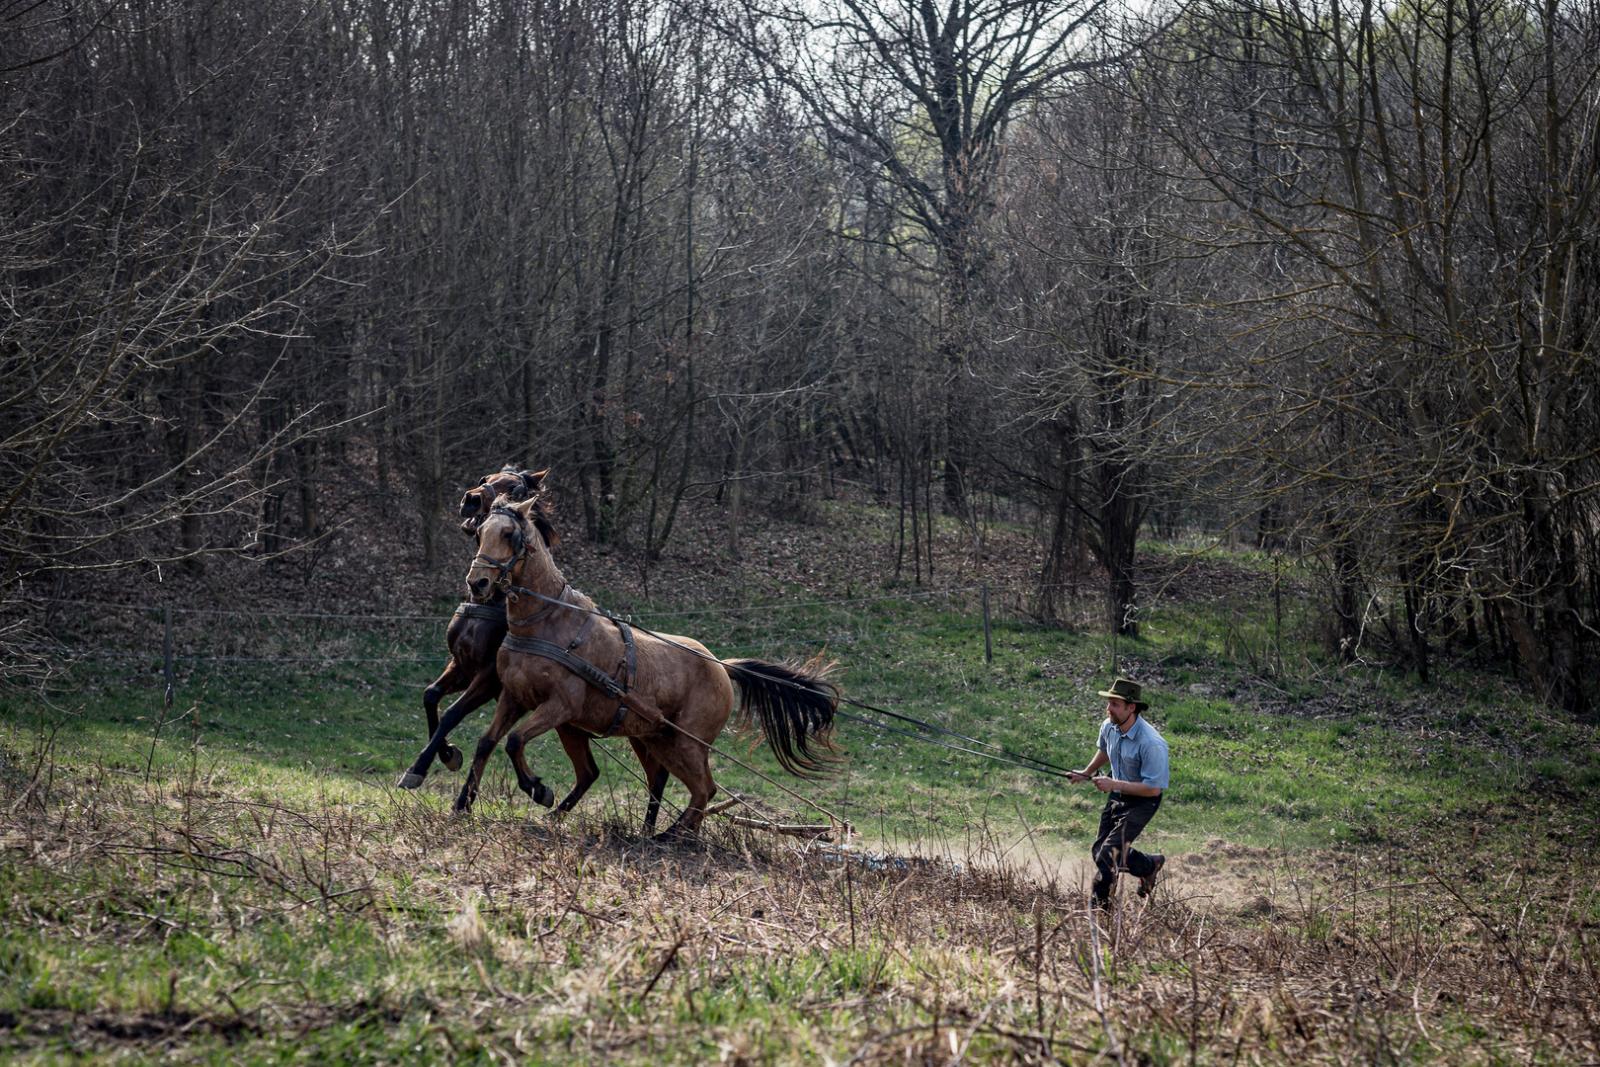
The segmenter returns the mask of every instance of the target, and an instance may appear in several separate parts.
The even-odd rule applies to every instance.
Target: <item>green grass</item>
[[[1478,683],[1469,695],[1420,689],[1370,671],[1262,681],[1257,656],[1230,659],[1219,620],[1191,604],[1157,611],[1138,640],[1117,642],[1122,670],[1157,680],[1150,714],[1172,746],[1173,783],[1150,838],[1178,852],[1217,835],[1245,844],[1315,847],[1370,839],[1411,812],[1464,813],[1512,792],[1534,790],[1587,802],[1600,774],[1593,729],[1545,715],[1534,730],[1501,686]],[[59,681],[50,708],[15,694],[0,696],[0,739],[15,752],[34,746],[48,723],[61,761],[121,773],[194,774],[253,796],[359,804],[381,799],[423,742],[420,692],[435,673],[431,633],[402,644],[393,634],[322,633],[316,650],[355,660],[326,666],[183,663],[175,708],[164,711],[159,677],[147,663],[134,670],[81,666]],[[1110,677],[1107,639],[1013,622],[993,627],[994,663],[985,664],[979,619],[923,598],[848,605],[808,604],[741,617],[708,614],[655,620],[648,604],[634,613],[641,623],[699,636],[721,655],[798,659],[825,648],[847,693],[856,699],[1067,767],[1089,760],[1103,701],[1094,694]],[[992,826],[1029,827],[1070,851],[1090,836],[1102,800],[1093,790],[847,720],[837,730],[844,761],[833,780],[808,784],[786,777],[751,739],[725,734],[721,747],[884,841],[959,840],[980,819]],[[632,810],[641,792],[626,745],[601,742],[602,783],[584,804]],[[724,759],[717,766],[718,781],[802,819],[817,814]],[[533,745],[530,760],[559,792],[570,780],[570,767],[552,736]],[[505,757],[497,753],[486,777],[485,802],[519,805]],[[451,799],[460,777],[436,766],[426,791],[441,807]],[[485,708],[462,724],[454,740],[467,751],[489,719]],[[861,709],[845,707],[847,715],[885,721]]]
[[[417,796],[392,788],[422,742],[421,691],[441,663],[438,626],[259,625],[259,632],[203,634],[216,656],[325,655],[328,666],[182,658],[175,707],[164,710],[158,655],[118,664],[81,663],[59,677],[48,696],[0,694],[0,957],[0,1056],[50,1063],[106,1053],[207,1062],[311,1061],[794,1062],[842,1060],[880,1040],[917,1058],[952,1059],[951,1031],[975,1060],[1010,1058],[1042,1019],[1062,1018],[1057,1056],[1092,1057],[1105,1035],[1083,999],[1032,1000],[1029,951],[1042,930],[1065,931],[1049,960],[1051,988],[1085,989],[1097,965],[1120,998],[1165,991],[1124,1035],[1140,1063],[1190,1062],[1191,1025],[1163,1005],[1207,982],[1203,1062],[1230,1062],[1245,1034],[1262,1055],[1492,1061],[1512,1044],[1506,1018],[1479,1024],[1452,999],[1435,1014],[1424,1050],[1397,1054],[1388,1036],[1413,1025],[1409,996],[1350,1023],[1346,1037],[1308,1031],[1288,1007],[1358,972],[1380,987],[1411,959],[1463,959],[1456,996],[1468,996],[1491,972],[1502,989],[1531,964],[1501,957],[1511,928],[1565,989],[1586,943],[1568,927],[1521,926],[1530,914],[1594,926],[1600,897],[1561,898],[1559,872],[1594,853],[1600,754],[1595,727],[1525,705],[1501,678],[1445,671],[1439,689],[1365,668],[1337,669],[1315,649],[1309,611],[1292,605],[1281,628],[1259,610],[1184,602],[1159,605],[1134,641],[1001,620],[986,664],[980,620],[968,606],[933,597],[819,605],[799,591],[794,605],[738,614],[674,615],[671,604],[635,606],[639,623],[701,638],[720,655],[802,659],[824,647],[850,696],[1070,767],[1090,759],[1112,664],[1152,683],[1152,716],[1172,746],[1173,785],[1144,842],[1176,856],[1224,840],[1285,877],[1282,898],[1206,928],[1223,940],[1199,943],[1186,903],[1155,914],[1162,931],[1126,944],[1092,941],[1072,887],[1038,887],[986,865],[1001,857],[1081,862],[1103,799],[1088,788],[843,721],[840,773],[821,784],[789,780],[749,737],[724,736],[725,750],[856,823],[870,849],[963,852],[961,874],[832,866],[733,838],[681,853],[648,851],[634,837],[644,798],[625,744],[600,742],[602,780],[582,805],[588,819],[555,831],[515,788],[504,756],[494,756],[474,821],[446,814],[460,777],[439,767]],[[1240,960],[1291,958],[1311,976],[1269,1012],[1230,991]],[[817,815],[724,759],[718,782],[808,822]],[[1393,887],[1445,861],[1457,882],[1419,903]],[[571,779],[560,746],[545,737],[529,757],[559,793]],[[1296,881],[1333,863],[1354,865],[1371,890]],[[488,720],[483,710],[456,734],[467,751]]]

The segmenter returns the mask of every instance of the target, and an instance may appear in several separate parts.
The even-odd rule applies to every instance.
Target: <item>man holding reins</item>
[[[1083,770],[1069,772],[1069,779],[1075,783],[1089,782],[1108,796],[1092,851],[1097,873],[1094,881],[1092,903],[1097,907],[1107,907],[1119,870],[1126,870],[1140,879],[1139,896],[1148,896],[1166,859],[1162,854],[1147,855],[1130,847],[1158,809],[1169,780],[1168,745],[1141,713],[1148,707],[1139,684],[1119,676],[1109,691],[1098,692],[1106,701],[1106,720],[1100,727],[1097,754]],[[1112,772],[1104,777],[1095,774],[1109,763]]]

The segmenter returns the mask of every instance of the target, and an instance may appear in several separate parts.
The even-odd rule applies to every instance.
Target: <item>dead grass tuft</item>
[[[1429,842],[1444,866],[1407,873],[1392,856],[1282,853],[1215,845],[1191,866],[1182,862],[1148,905],[1124,893],[1112,914],[1096,920],[1075,888],[1043,883],[991,857],[969,861],[859,860],[717,825],[697,844],[664,848],[613,822],[551,823],[522,807],[488,803],[468,821],[442,814],[426,796],[376,794],[371,804],[310,810],[240,793],[104,775],[60,776],[41,804],[4,805],[5,960],[20,978],[0,1008],[0,1053],[47,1058],[63,1046],[107,1052],[133,1047],[195,1057],[222,1043],[270,1055],[361,1027],[368,1054],[382,1060],[420,1046],[435,1056],[556,1054],[621,1061],[1051,1062],[1099,1057],[1121,1062],[1593,1059],[1600,1057],[1595,920],[1600,892],[1590,871],[1506,866],[1494,880],[1468,883],[1460,860]],[[1237,881],[1227,894],[1204,880],[1222,869]]]

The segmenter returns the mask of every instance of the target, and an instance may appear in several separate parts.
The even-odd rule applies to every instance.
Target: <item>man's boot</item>
[[[1151,857],[1151,869],[1148,874],[1140,878],[1140,885],[1137,893],[1139,897],[1146,898],[1153,892],[1157,879],[1157,877],[1165,862],[1164,854],[1156,854]]]

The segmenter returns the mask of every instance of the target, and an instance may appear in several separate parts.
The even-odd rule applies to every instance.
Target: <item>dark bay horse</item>
[[[521,789],[535,799],[548,790],[526,764],[525,743],[548,730],[577,730],[587,737],[626,736],[646,768],[653,797],[669,772],[686,786],[691,800],[667,835],[696,831],[716,790],[707,754],[737,705],[745,721],[757,720],[781,767],[804,778],[826,770],[827,754],[812,750],[816,742],[828,748],[839,692],[821,671],[750,660],[718,660],[693,638],[635,633],[623,623],[595,614],[593,601],[568,585],[536,528],[534,500],[518,505],[496,505],[477,530],[478,554],[465,577],[470,598],[481,605],[506,596],[509,631],[497,658],[502,687],[492,724],[480,740],[455,810],[470,810],[488,757],[503,738]]]
[[[423,702],[429,741],[409,770],[397,781],[400,789],[420,788],[436,756],[450,771],[461,768],[462,752],[448,743],[448,735],[470,713],[499,695],[500,684],[496,669],[496,655],[507,630],[503,595],[486,604],[463,602],[452,616],[445,639],[450,658],[442,674],[424,691]],[[486,477],[464,494],[459,506],[462,530],[472,537],[497,499],[517,502],[537,498],[547,471],[521,471],[510,465]],[[539,510],[533,520],[549,546],[558,539],[546,513]],[[462,695],[449,706],[441,723],[437,707],[444,696],[461,691]]]

